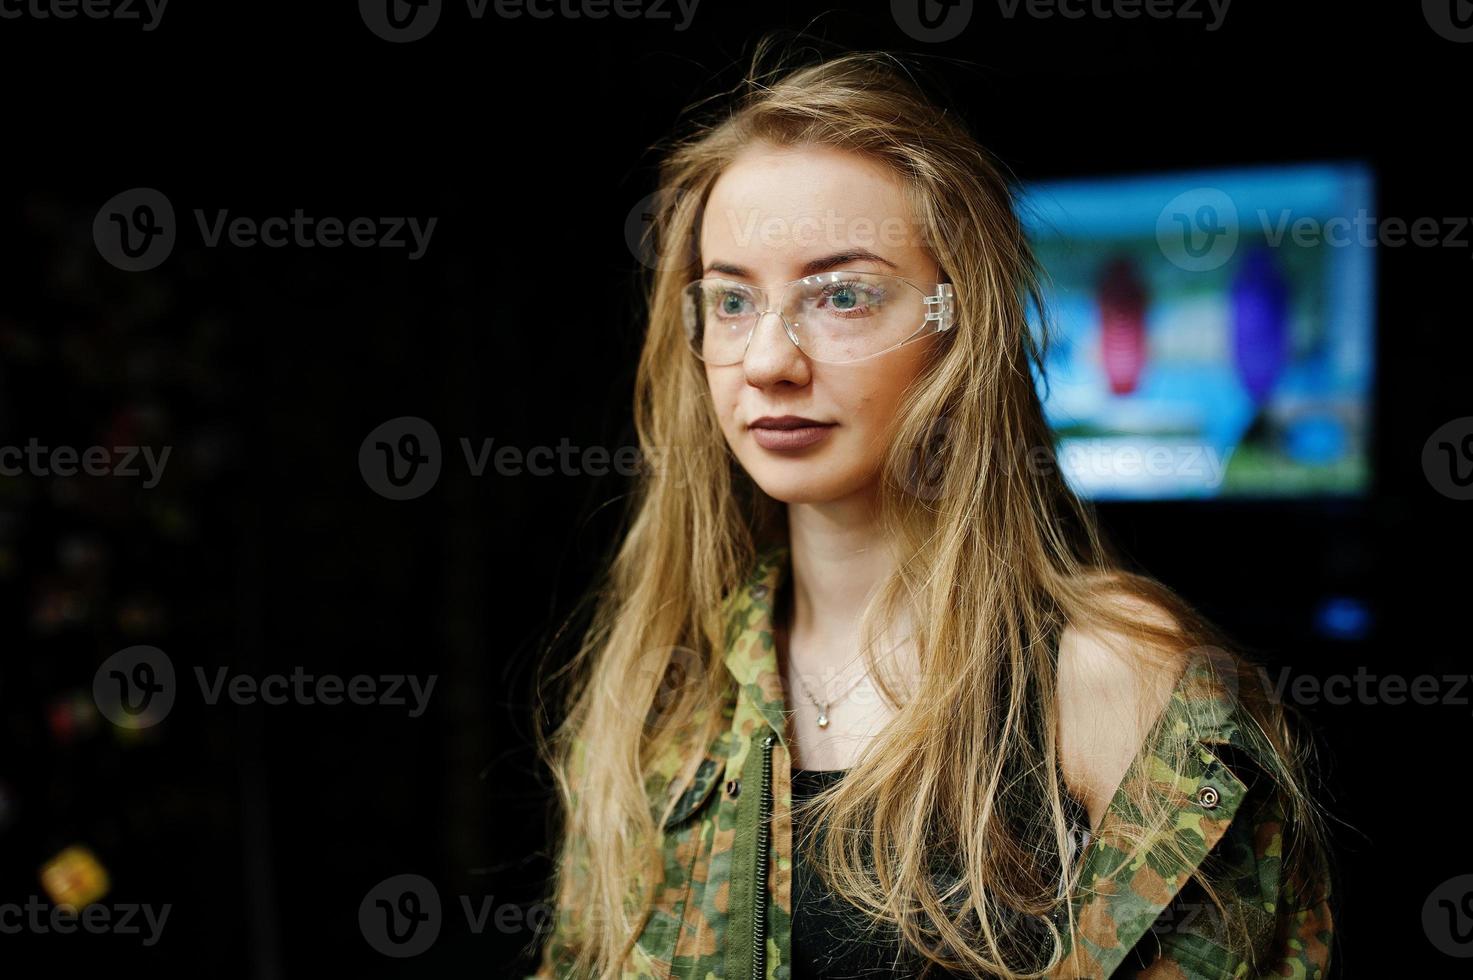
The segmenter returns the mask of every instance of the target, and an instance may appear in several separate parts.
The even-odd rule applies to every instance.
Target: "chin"
[[[845,474],[835,472],[831,465],[815,458],[777,462],[765,461],[754,467],[749,467],[748,471],[759,488],[770,497],[784,504],[808,504],[829,502],[849,495],[853,489]]]

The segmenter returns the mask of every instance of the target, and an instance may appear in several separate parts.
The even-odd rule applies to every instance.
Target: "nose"
[[[750,383],[759,385],[781,380],[805,381],[808,369],[807,360],[789,333],[787,324],[779,310],[773,309],[761,313],[753,327],[743,359],[744,369]]]

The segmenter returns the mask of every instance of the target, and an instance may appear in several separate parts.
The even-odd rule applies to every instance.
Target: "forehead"
[[[899,178],[882,163],[842,149],[827,146],[777,147],[762,145],[744,151],[716,178],[702,216],[700,243],[703,261],[724,258],[755,258],[763,253],[797,259],[848,246],[862,246],[901,263],[920,254],[920,235]]]

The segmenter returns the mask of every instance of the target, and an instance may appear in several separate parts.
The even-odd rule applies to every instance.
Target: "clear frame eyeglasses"
[[[955,296],[952,283],[934,284],[934,295],[907,278],[866,272],[833,271],[795,280],[775,290],[780,296],[780,305],[773,306],[767,289],[736,281],[710,277],[692,282],[683,289],[683,317],[689,347],[702,362],[715,367],[741,363],[756,325],[768,312],[778,312],[789,340],[810,360],[820,363],[850,363],[881,355],[921,337],[950,330],[954,326]]]

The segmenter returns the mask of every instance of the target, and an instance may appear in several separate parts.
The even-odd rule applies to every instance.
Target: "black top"
[[[897,968],[898,934],[894,929],[884,933],[865,934],[871,926],[858,909],[837,899],[827,888],[796,842],[808,829],[807,816],[799,817],[795,810],[793,822],[792,939],[792,980],[900,980],[917,976],[923,959],[913,952],[910,959],[901,959]],[[842,777],[848,770],[813,770],[793,768],[791,784],[793,800],[810,798]],[[1074,812],[1073,817],[1076,827],[1088,828],[1082,805],[1066,796]],[[935,966],[926,976],[940,980],[956,980],[958,975]],[[1080,844],[1087,838],[1087,828],[1079,832]]]

